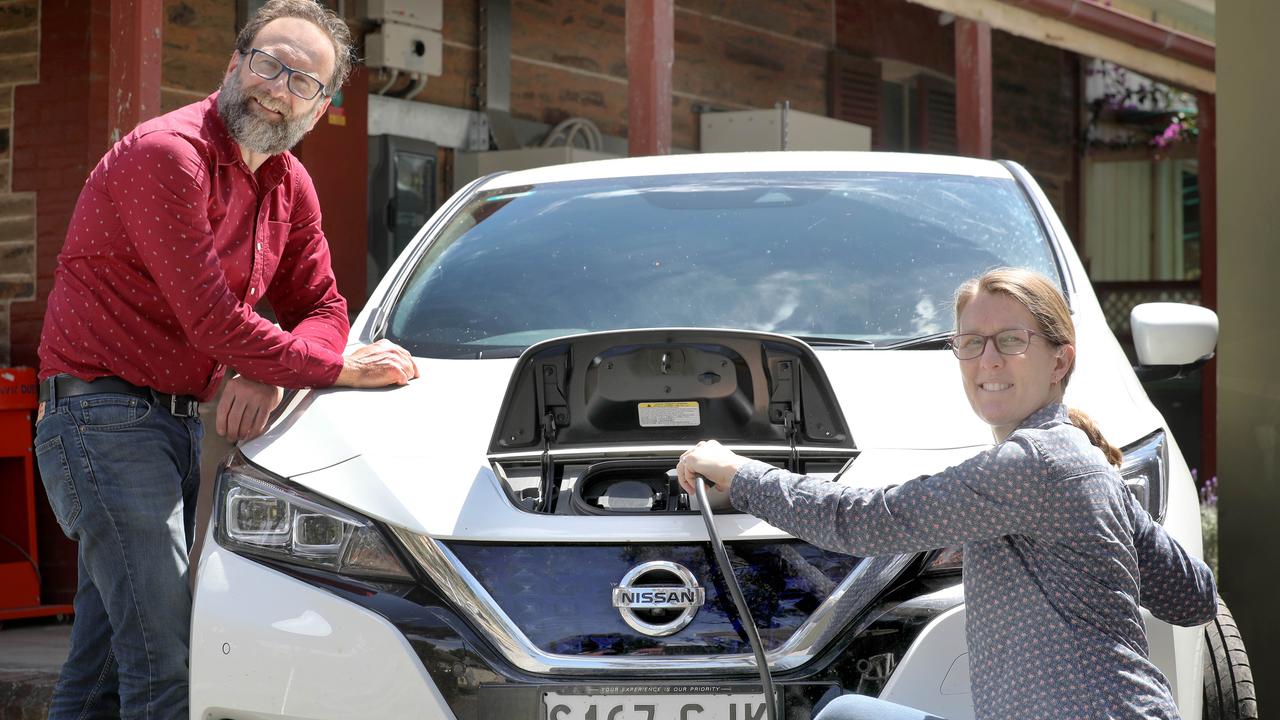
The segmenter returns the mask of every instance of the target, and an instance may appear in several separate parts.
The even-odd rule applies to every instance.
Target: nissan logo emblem
[[[645,635],[660,637],[674,634],[688,625],[705,602],[705,591],[698,583],[692,572],[683,566],[669,561],[653,561],[641,564],[627,572],[612,592],[612,603],[628,626]]]

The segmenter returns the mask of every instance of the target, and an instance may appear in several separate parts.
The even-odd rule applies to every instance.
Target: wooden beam
[[[1197,93],[1197,114],[1198,184],[1200,203],[1200,238],[1201,302],[1203,306],[1216,311],[1218,306],[1217,209],[1216,95]],[[1201,376],[1202,398],[1201,431],[1202,455],[1200,480],[1205,481],[1216,475],[1218,402],[1217,385],[1217,363],[1215,358],[1204,367]]]
[[[991,37],[990,25],[958,17],[955,23],[956,127],[958,151],[961,155],[984,158],[992,158],[993,105]]]
[[[111,143],[117,141],[139,123],[158,114],[160,109],[161,47],[161,29],[163,21],[163,0],[111,0],[110,31],[110,53],[107,104],[108,129]]]
[[[996,0],[907,0],[914,3],[963,18],[988,23],[992,28],[1048,45],[1061,48],[1084,55],[1108,60],[1152,78],[1193,90],[1211,93],[1216,92],[1216,79],[1213,71],[1167,57],[1157,52],[1136,47],[1120,40]]]
[[[672,126],[672,69],[674,58],[673,28],[674,24],[674,0],[626,0],[626,43],[628,78],[628,136],[629,156],[670,154]]]

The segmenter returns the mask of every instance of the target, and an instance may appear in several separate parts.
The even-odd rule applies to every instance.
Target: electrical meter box
[[[443,18],[443,0],[366,0],[363,16],[373,20],[388,21],[412,25],[423,28],[441,30]]]
[[[785,150],[830,150],[867,151],[871,149],[871,131],[869,127],[809,113],[779,107],[774,109],[703,113],[700,117],[700,148],[702,152],[767,151]]]
[[[366,66],[389,68],[433,76],[442,75],[443,41],[439,31],[396,22],[384,22],[377,31],[365,35]]]

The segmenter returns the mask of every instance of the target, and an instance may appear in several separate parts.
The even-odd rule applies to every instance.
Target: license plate
[[[544,692],[543,699],[546,720],[766,720],[766,710],[763,693],[725,693],[685,691],[679,687],[659,694],[631,693],[568,694]]]

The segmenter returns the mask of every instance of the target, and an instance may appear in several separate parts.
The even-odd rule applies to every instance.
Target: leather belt
[[[167,409],[174,417],[188,418],[197,416],[199,404],[195,397],[188,395],[175,395],[156,391],[150,388],[135,385],[117,377],[108,376],[85,381],[63,373],[39,382],[39,401],[56,404],[58,399],[90,394],[107,393],[116,393],[132,395],[152,401]]]

